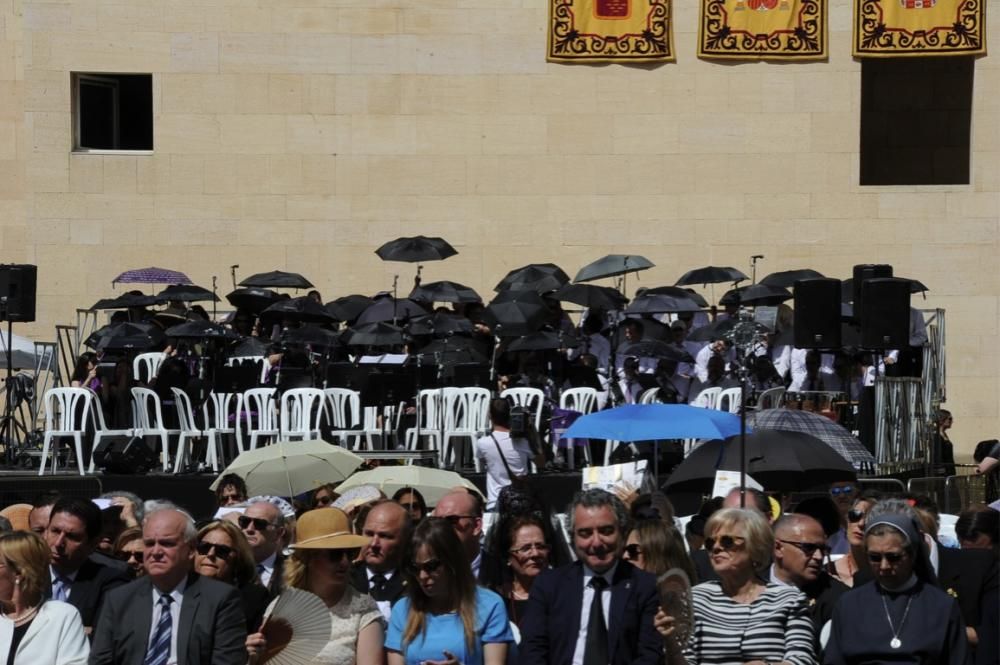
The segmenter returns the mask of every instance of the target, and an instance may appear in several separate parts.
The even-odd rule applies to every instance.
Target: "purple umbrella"
[[[143,268],[125,271],[116,277],[111,284],[122,283],[173,284],[192,284],[191,280],[183,273],[176,271],[154,267]]]

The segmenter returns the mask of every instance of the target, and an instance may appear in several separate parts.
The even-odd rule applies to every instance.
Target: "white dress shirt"
[[[387,622],[391,619],[391,601],[383,600],[376,600],[377,606]],[[372,578],[376,573],[370,568],[366,566],[366,573],[370,590],[372,587]],[[390,579],[394,576],[395,571],[388,571],[382,574],[387,584]]]
[[[263,586],[268,587],[270,581],[273,574],[276,562],[277,550],[269,556],[269,557],[257,564],[257,569]]]
[[[582,665],[584,657],[591,606],[593,602],[595,591],[590,585],[591,579],[597,575],[584,564],[583,569],[583,592],[581,608],[580,626],[572,661],[572,665]],[[612,583],[616,567],[621,563],[616,563],[613,567],[601,575],[607,582],[607,587],[602,595],[602,605],[605,624],[609,628]]]
[[[186,577],[168,594],[173,599],[169,607],[172,623],[170,653],[166,665],[177,665],[178,661],[177,650],[179,623],[183,593],[187,585]],[[161,592],[154,586],[152,590],[152,601],[153,605],[151,630],[146,643],[146,652],[152,639],[161,616],[162,608],[160,601]]]

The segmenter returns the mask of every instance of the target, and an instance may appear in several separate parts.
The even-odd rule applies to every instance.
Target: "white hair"
[[[165,500],[151,500],[144,503],[145,517],[143,521],[144,526],[154,514],[164,511],[172,511],[178,513],[183,517],[185,522],[184,531],[184,539],[188,542],[194,542],[197,538],[197,530],[194,519],[189,512],[169,501]]]

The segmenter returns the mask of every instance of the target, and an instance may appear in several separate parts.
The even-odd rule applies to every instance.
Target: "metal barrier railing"
[[[927,439],[929,432],[927,414],[924,409],[922,380],[914,378],[898,378],[880,377],[875,384],[875,459],[880,473],[892,473],[920,468],[926,464]]]
[[[986,503],[986,477],[981,475],[958,475],[946,477],[945,488],[946,499],[951,498],[953,502],[957,500],[958,504],[954,509],[944,511],[956,514],[973,504]]]
[[[881,493],[892,494],[903,494],[907,489],[901,480],[893,478],[858,478],[858,483],[863,490],[873,490]]]
[[[926,414],[933,414],[937,409],[938,405],[946,401],[946,345],[945,310],[940,309],[920,310],[924,318],[928,341],[923,350],[923,368],[922,372],[924,409]]]

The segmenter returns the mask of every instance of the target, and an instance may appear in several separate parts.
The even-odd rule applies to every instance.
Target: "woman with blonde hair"
[[[285,561],[284,576],[286,587],[302,589],[318,596],[326,605],[330,613],[331,629],[329,642],[311,662],[323,665],[382,665],[385,659],[383,649],[384,630],[382,615],[375,601],[369,596],[356,591],[349,583],[351,564],[358,557],[360,550],[370,542],[369,538],[351,533],[348,516],[338,508],[321,508],[303,513],[297,522],[296,541],[292,546],[293,554]],[[260,632],[247,636],[247,651],[252,658],[266,652],[266,640]]]
[[[260,583],[257,573],[252,551],[242,531],[230,521],[218,520],[207,524],[198,531],[195,549],[195,572],[203,576],[211,577],[236,587],[240,593],[249,632],[254,632],[259,628],[270,597],[268,590]]]
[[[17,531],[0,536],[0,604],[3,608],[3,615],[0,619],[0,658],[13,665],[86,665],[90,650],[79,613],[73,605],[59,601],[46,599],[50,590],[50,549],[35,532]]]
[[[505,665],[509,645],[513,638],[503,600],[496,593],[477,586],[464,550],[453,528],[446,519],[431,517],[420,524],[414,532],[411,551],[406,573],[407,594],[393,606],[386,643],[389,665],[417,665],[428,661],[446,665]]]

